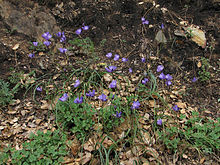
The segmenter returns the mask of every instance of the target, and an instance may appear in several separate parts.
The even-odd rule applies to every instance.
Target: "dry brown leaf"
[[[186,103],[180,102],[176,102],[176,105],[180,108],[186,108],[187,107]]]
[[[200,60],[197,64],[197,66],[199,69],[202,65],[201,61]]]
[[[16,50],[19,48],[19,44],[17,44],[19,43],[15,44],[13,48],[11,49]]]
[[[82,157],[81,162],[82,160],[82,165],[83,165],[87,163],[91,160],[92,156],[92,154],[88,152],[85,152],[85,155]]]
[[[72,156],[76,156],[80,148],[80,144],[77,139],[74,139],[71,144],[70,146],[71,150],[71,153],[74,155]]]
[[[146,154],[147,154],[155,158],[158,158],[159,156],[158,152],[153,148],[149,147],[147,147],[145,148]]]
[[[200,159],[200,164],[203,164],[206,158],[204,157]]]

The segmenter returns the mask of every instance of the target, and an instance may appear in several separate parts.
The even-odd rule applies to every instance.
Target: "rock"
[[[61,29],[56,25],[56,21],[54,17],[50,14],[50,10],[45,7],[41,6],[39,6],[30,1],[26,0],[19,1],[15,2],[12,0],[1,0],[0,3],[0,16],[3,20],[11,29],[15,29],[17,32],[22,33],[30,37],[36,38],[38,41],[42,41],[44,39],[40,36],[45,32],[50,32],[51,34],[56,33]]]

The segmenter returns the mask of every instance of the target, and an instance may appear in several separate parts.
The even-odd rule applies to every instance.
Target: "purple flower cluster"
[[[79,86],[80,84],[80,80],[77,79],[75,82],[74,86],[75,88]]]
[[[43,42],[45,46],[46,44],[47,48],[51,43],[49,40],[51,37],[52,39],[52,36],[49,32],[45,32],[42,36],[46,41]]]
[[[161,127],[162,123],[162,119],[158,119],[157,121],[157,125],[160,125]]]
[[[159,78],[163,80],[165,79],[168,81],[165,82],[167,86],[169,86],[173,83],[171,81],[173,77],[169,74],[166,75],[162,72],[159,76]],[[164,68],[164,66],[162,65],[158,65],[157,70],[157,72],[161,72]]]
[[[86,93],[86,96],[89,97],[94,97],[95,95],[95,90],[91,91],[88,92],[90,93]]]
[[[58,99],[63,102],[66,101],[67,101],[68,97],[69,97],[67,93],[64,93],[62,97]]]
[[[119,112],[117,111],[115,112],[117,113],[112,115],[116,117],[116,118],[120,118],[122,113],[123,112]]]
[[[66,37],[64,33],[65,32],[59,32],[55,34],[57,35],[55,36],[60,37],[60,42],[65,42],[66,41]]]
[[[59,51],[64,54],[68,51],[67,50],[66,48],[59,48]]]
[[[79,104],[81,104],[83,101],[83,96],[79,97],[81,98],[77,97],[74,101],[74,103]]]
[[[145,77],[142,81],[142,84],[146,84],[149,80],[146,78]]]
[[[84,24],[83,22],[83,27],[76,30],[75,33],[78,35],[80,35],[82,31],[82,29],[86,31],[87,30],[89,29],[89,26],[84,25]]]
[[[115,88],[117,86],[117,82],[118,81],[114,80],[110,83],[109,88]]]
[[[110,73],[115,70],[116,70],[117,67],[115,66],[110,66],[105,68],[107,72],[111,72]]]
[[[131,108],[131,109],[135,110],[133,109],[137,109],[141,106],[140,105],[139,101],[134,101]]]
[[[149,24],[149,21],[147,20],[143,17],[141,18],[142,24],[147,24],[145,25]]]

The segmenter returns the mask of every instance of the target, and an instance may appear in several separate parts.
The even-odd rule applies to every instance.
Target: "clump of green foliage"
[[[73,133],[75,133],[77,138],[80,140],[81,140],[85,139],[88,133],[88,131],[92,129],[95,122],[93,120],[93,115],[95,114],[95,110],[92,106],[87,103],[82,102],[84,103],[78,104],[74,103],[74,100],[71,96],[68,101],[63,102],[59,101],[56,105],[57,113],[57,119],[59,123],[62,123],[62,127],[63,125],[64,129],[69,130]]]
[[[192,112],[193,117],[187,120],[186,120],[185,124],[183,128],[175,127],[166,128],[165,131],[159,132],[158,132],[160,140],[162,140],[167,148],[173,151],[177,151],[179,145],[183,143],[187,143],[187,147],[189,145],[193,147],[203,151],[205,153],[212,153],[218,151],[220,148],[220,144],[219,140],[220,136],[220,118],[217,119],[217,123],[212,120],[208,120],[204,118],[199,116],[198,112]],[[186,117],[185,115],[181,115],[180,119],[182,120]]]
[[[10,162],[11,164],[22,165],[20,164],[27,165],[33,164],[42,165],[50,165],[61,164],[63,161],[63,157],[67,155],[68,153],[66,147],[66,137],[63,133],[62,136],[59,131],[55,130],[54,132],[48,131],[45,133],[38,131],[36,136],[33,132],[30,136],[31,141],[23,143],[23,147],[22,150],[16,150],[13,148],[7,148],[4,152],[0,153],[0,160],[3,164],[7,164],[10,158]]]
[[[202,59],[201,57],[202,67],[201,65],[201,70],[198,72],[199,78],[201,82],[205,82],[209,80],[211,77],[211,75],[209,71],[210,66],[209,59],[207,59],[203,57]]]
[[[76,38],[72,40],[70,40],[67,42],[73,46],[71,46],[67,49],[69,50],[73,50],[75,49],[83,51],[81,52],[88,55],[94,55],[95,51],[94,44],[90,38],[88,37],[84,38]]]
[[[5,80],[0,79],[0,106],[5,106],[13,101],[14,96],[15,92],[9,88],[10,84],[9,83],[4,81]]]

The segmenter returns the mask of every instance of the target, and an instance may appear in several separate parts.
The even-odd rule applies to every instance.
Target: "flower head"
[[[98,98],[103,101],[107,101],[107,96],[105,94],[101,94]]]
[[[129,60],[126,58],[122,58],[122,62],[127,62]]]
[[[110,83],[109,88],[115,88],[117,86],[117,82],[118,81],[114,80]]]
[[[86,93],[86,96],[89,97],[94,97],[95,95],[95,88],[93,91],[89,91],[89,93]]]
[[[157,125],[160,125],[161,127],[162,123],[162,119],[158,119],[157,121]]]
[[[115,118],[120,118],[122,113],[123,112],[118,112],[117,110],[116,114],[113,114],[113,116],[117,117]]]
[[[161,29],[164,29],[165,27],[163,23],[161,25]]]
[[[56,33],[57,38],[58,37],[61,37],[62,33],[60,32]]]
[[[31,59],[32,58],[36,55],[33,53],[32,53],[28,55]]]
[[[37,87],[36,90],[40,92],[42,92],[42,88],[41,87]]]
[[[44,39],[49,40],[51,37],[52,39],[52,35],[48,32],[45,32],[42,36]]]
[[[44,43],[44,45],[48,46],[52,43],[51,42],[47,40],[47,41],[42,42]]]
[[[75,88],[79,86],[80,84],[80,80],[77,79],[75,82],[74,86]]]
[[[175,105],[171,108],[173,108],[173,110],[177,112],[178,110],[179,112],[179,107],[176,105]]]
[[[82,29],[80,28],[78,29],[74,32],[78,35],[80,35],[82,31]]]
[[[129,72],[132,73],[133,72],[132,68],[129,68]]]
[[[142,81],[142,84],[146,84],[149,80],[146,78],[145,77]]]
[[[172,81],[172,76],[169,74],[168,73],[165,77],[165,79],[170,81],[171,79]]]
[[[114,61],[118,61],[120,56],[117,54],[115,54],[114,59]]]
[[[111,58],[112,57],[112,53],[107,53],[106,56],[107,58]]]
[[[81,95],[80,100],[78,96],[74,101],[74,103],[79,104],[81,104],[83,101],[83,96],[82,97]]]
[[[169,86],[173,83],[172,82],[168,80],[167,82],[166,80],[166,85]]]
[[[161,72],[164,68],[164,66],[162,65],[158,65],[157,68],[157,72]]]
[[[117,67],[115,66],[110,66],[105,68],[107,72],[111,72],[110,73],[115,70],[116,70]]]
[[[62,53],[66,53],[67,51],[67,49],[65,48],[59,48],[59,51]]]
[[[35,46],[38,46],[38,42],[33,42],[34,47]]]
[[[145,58],[141,58],[141,60],[144,64],[146,61],[146,59]]]
[[[67,36],[63,35],[60,40],[60,42],[65,42],[66,38],[66,37]]]
[[[82,29],[84,30],[88,30],[89,28],[89,26],[85,26],[84,23]]]
[[[195,82],[199,79],[197,77],[193,77],[192,82]]]
[[[132,105],[131,109],[138,109],[140,105],[139,101],[134,101]]]
[[[141,18],[142,24],[149,24],[149,21],[147,20],[143,17]]]
[[[68,98],[68,94],[66,93],[65,92],[61,98],[58,99],[63,102],[67,100]]]
[[[165,76],[164,73],[161,73],[159,76],[159,78],[163,80],[164,78],[165,80]]]

